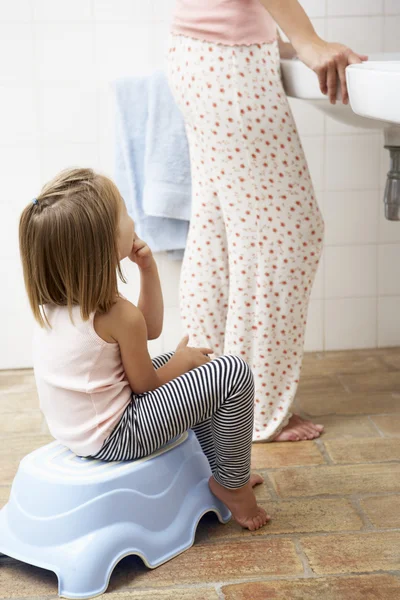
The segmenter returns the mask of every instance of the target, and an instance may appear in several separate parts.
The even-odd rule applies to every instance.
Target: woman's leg
[[[208,157],[204,147],[199,143],[196,131],[188,123],[187,130],[191,160],[192,192],[192,214],[180,278],[180,312],[186,332],[189,336],[189,344],[198,347],[203,346],[212,347],[216,356],[223,354],[229,289],[228,252],[224,220],[215,184],[206,177]],[[171,66],[170,71],[171,86],[176,93],[177,79]],[[181,105],[183,104],[182,98],[177,98]]]
[[[110,460],[124,460],[135,459],[150,455],[173,438],[200,423],[210,420],[216,456],[216,462],[213,472],[213,480],[209,482],[213,492],[227,504],[238,522],[252,529],[257,528],[267,521],[266,513],[257,506],[250,482],[250,465],[254,402],[254,382],[250,367],[237,356],[221,356],[210,362],[186,373],[151,392],[134,396],[119,424],[95,458]]]
[[[316,201],[303,151],[280,79],[277,44],[234,47],[222,46],[175,37],[174,65],[177,86],[183,97],[182,108],[186,121],[195,133],[198,145],[207,153],[206,177],[216,188],[224,220],[229,252],[229,296],[224,351],[241,355],[254,369],[256,387],[254,441],[271,441],[289,423],[279,439],[307,439],[319,435],[317,426],[288,422],[300,375],[309,297],[322,249],[323,221]],[[198,255],[200,259],[202,245],[198,244]],[[193,267],[195,277],[197,263],[194,258]]]

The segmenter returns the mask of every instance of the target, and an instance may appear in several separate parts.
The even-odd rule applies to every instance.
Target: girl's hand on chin
[[[148,245],[144,241],[137,237],[136,237],[133,244],[131,254],[130,252],[129,258],[132,262],[136,263],[141,270],[144,270],[152,266],[154,259],[152,252]]]

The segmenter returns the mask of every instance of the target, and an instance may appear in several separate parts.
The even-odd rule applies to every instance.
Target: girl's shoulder
[[[122,296],[118,296],[111,309],[106,313],[97,313],[94,315],[93,324],[95,330],[98,336],[108,343],[117,343],[118,331],[131,320],[139,309],[132,303]]]

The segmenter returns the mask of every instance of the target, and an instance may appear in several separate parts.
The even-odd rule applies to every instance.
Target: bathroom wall
[[[28,367],[31,363],[30,343],[32,323],[25,296],[18,253],[17,224],[20,211],[35,195],[46,180],[62,168],[74,165],[91,166],[113,176],[113,105],[110,82],[119,76],[149,72],[163,63],[173,0],[20,0],[13,2],[1,0],[0,5],[0,264],[1,281],[0,308],[0,368]],[[341,126],[300,102],[291,102],[301,135],[326,223],[326,239],[324,255],[312,294],[307,332],[306,350],[324,350],[400,345],[400,223],[388,223],[383,218],[382,193],[388,163],[380,133]],[[400,51],[400,0],[302,0],[320,34],[331,40],[344,41],[360,52]],[[178,310],[178,287],[179,265],[158,256],[165,297],[165,329],[162,338],[152,343],[153,354],[175,346],[181,335]],[[134,299],[137,295],[137,274],[131,265],[126,265],[131,287],[123,292]]]

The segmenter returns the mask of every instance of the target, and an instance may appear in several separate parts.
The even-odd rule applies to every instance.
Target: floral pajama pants
[[[210,43],[181,36],[171,36],[169,52],[169,79],[171,88],[184,117],[190,148],[193,192],[192,215],[181,275],[180,292],[181,314],[192,346],[211,346],[216,354],[237,354],[252,366],[256,385],[253,441],[269,441],[288,423],[300,375],[309,298],[322,249],[324,224],[314,193],[306,161],[293,118],[282,86],[277,42],[262,45],[230,46]]]

